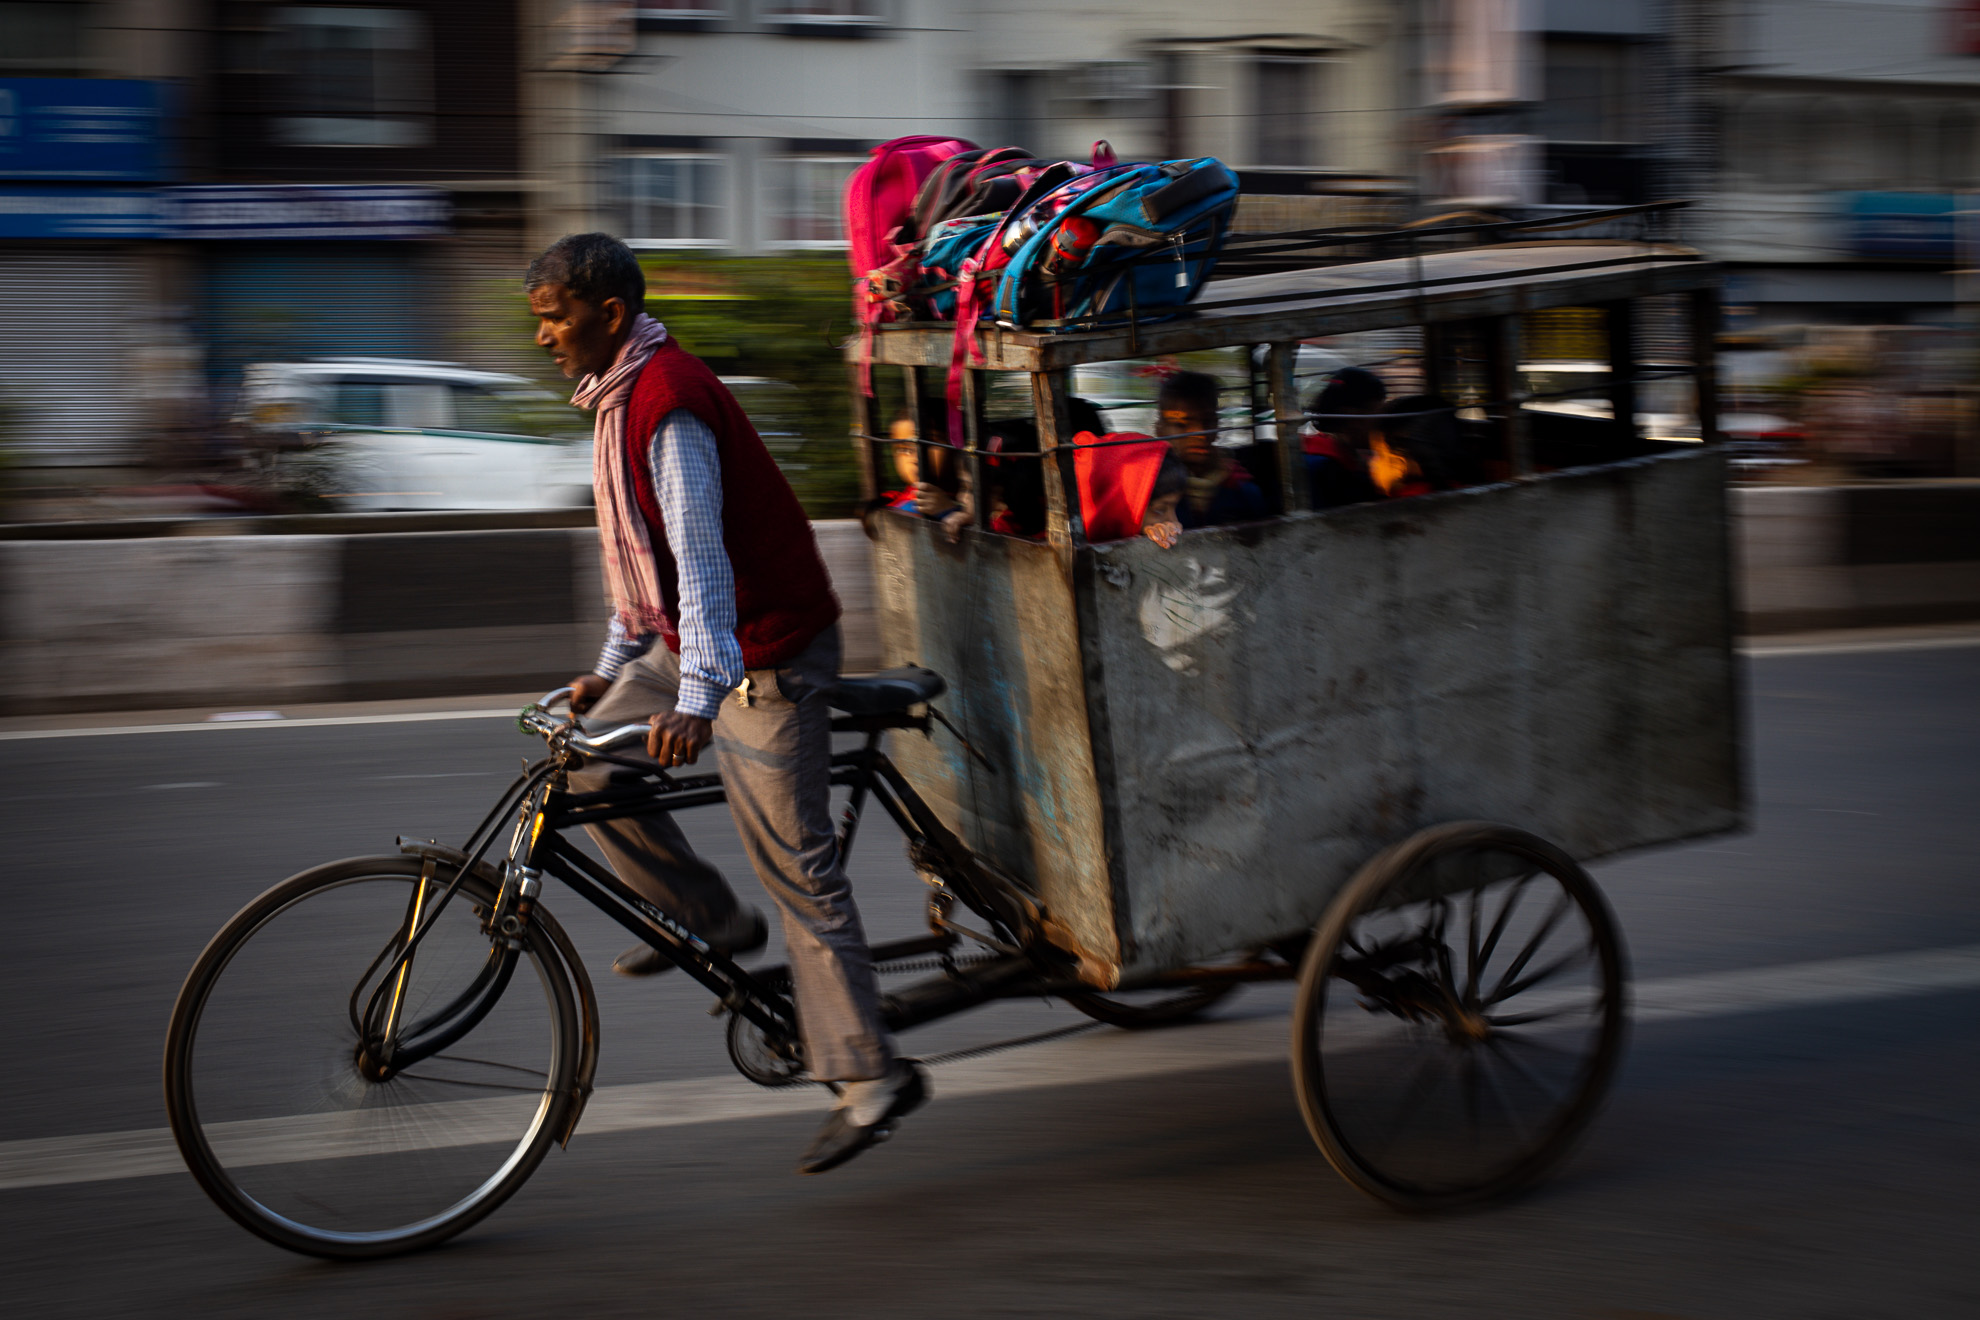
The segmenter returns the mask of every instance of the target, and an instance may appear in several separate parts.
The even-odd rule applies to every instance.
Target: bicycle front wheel
[[[482,1219],[520,1186],[560,1135],[571,1103],[579,1036],[574,998],[556,946],[537,925],[516,941],[491,940],[476,912],[495,901],[492,886],[480,875],[467,876],[449,901],[440,902],[455,873],[443,863],[423,877],[419,857],[378,857],[332,863],[294,876],[254,900],[224,927],[199,958],[179,995],[167,1039],[165,1089],[171,1128],[195,1178],[220,1207],[250,1231],[285,1248],[325,1257],[376,1257],[433,1245]],[[378,1027],[388,1014],[398,1041],[446,1044],[397,1068],[377,1063]],[[426,930],[408,959],[401,956],[414,921]]]

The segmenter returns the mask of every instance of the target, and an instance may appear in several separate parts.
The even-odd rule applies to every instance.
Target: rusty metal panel
[[[1042,543],[971,531],[954,545],[929,521],[884,512],[877,516],[874,567],[885,664],[923,664],[945,675],[951,691],[937,703],[995,767],[989,771],[966,756],[950,734],[892,735],[889,752],[929,804],[977,853],[1029,884],[1085,951],[1103,965],[1120,961],[1104,839],[1104,816],[1094,771],[1073,590],[1061,557]]]
[[[895,737],[893,755],[938,813],[985,857],[1028,882],[1090,955],[1133,973],[1182,965],[1310,927],[1342,884],[1375,852],[1429,824],[1484,817],[1531,829],[1585,858],[1737,828],[1744,820],[1721,454],[1703,448],[1484,488],[1193,533],[1168,552],[1142,540],[1079,549],[1071,574],[1047,545],[970,531],[954,546],[927,522],[880,516],[875,567],[886,662],[929,664],[952,683],[941,703],[996,767],[975,766],[948,735]]]
[[[1720,454],[1702,449],[1484,488],[1191,534],[1169,552],[1139,540],[1083,549],[1080,582],[1096,765],[1118,855],[1115,876],[1089,875],[1087,890],[1114,894],[1123,963],[1142,970],[1175,966],[1311,926],[1343,882],[1377,850],[1437,821],[1486,817],[1533,830],[1585,858],[1739,827],[1743,811]]]

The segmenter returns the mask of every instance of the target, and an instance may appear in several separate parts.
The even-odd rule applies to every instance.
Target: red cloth
[[[1346,461],[1348,454],[1339,437],[1332,433],[1320,432],[1310,432],[1302,437],[1304,453],[1308,455],[1321,456],[1341,461]]]
[[[652,475],[650,450],[658,425],[669,413],[685,407],[715,434],[721,470],[723,538],[735,581],[738,640],[747,669],[773,668],[792,658],[841,614],[805,511],[740,406],[707,366],[669,338],[653,355],[636,382],[628,407],[626,448],[637,505],[647,520],[669,627],[662,635],[671,649],[678,651],[678,569],[668,545]]]
[[[1169,443],[1133,433],[1112,433],[1100,439],[1109,442],[1140,440],[1144,443],[1110,444],[1100,448],[1086,448],[1098,442],[1092,432],[1082,432],[1074,437],[1074,466],[1086,536],[1091,543],[1127,539],[1141,534],[1142,524],[1164,457],[1169,453]]]
[[[990,530],[1005,535],[1034,540],[1040,539],[1041,533],[1032,533],[1025,531],[1007,509],[1001,509],[994,514],[991,521]]]

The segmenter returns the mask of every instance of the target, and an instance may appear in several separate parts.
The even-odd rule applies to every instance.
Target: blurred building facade
[[[1728,301],[1760,322],[1949,323],[1956,319],[1959,214],[1980,177],[1975,125],[1980,125],[1980,7],[1969,2],[1924,4],[1912,0],[1751,0],[1717,14],[1718,61],[1707,90],[1719,125],[1718,168],[1706,205],[1703,239],[1729,266]]]
[[[197,61],[180,36],[187,24],[169,2],[104,4],[0,3],[0,413],[16,462],[111,462],[128,460],[152,416],[171,424],[189,419],[198,402],[197,343],[169,255],[158,242],[156,191],[181,170],[173,132],[180,106],[177,93]]]
[[[1700,36],[1712,0],[1429,0],[1420,34],[1421,102],[1425,108],[1422,186],[1439,204],[1497,209],[1578,208],[1631,205],[1668,197],[1697,196],[1707,168],[1697,79],[1713,58]]]
[[[907,133],[947,132],[988,145],[1018,144],[1039,155],[1083,157],[1103,138],[1125,157],[1219,156],[1241,170],[1257,217],[1240,217],[1253,228],[1334,222],[1399,189],[1411,165],[1398,86],[1404,74],[1410,6],[1370,0],[1237,0],[1209,11],[1174,0],[1131,6],[1062,7],[1015,0],[650,0],[640,7],[549,3],[535,17],[550,59],[533,76],[532,155],[545,181],[532,226],[539,239],[587,227],[608,227],[641,247],[767,252],[836,245],[840,185],[873,144]]]
[[[1756,323],[1949,323],[1955,320],[1962,203],[1980,174],[1980,4],[1962,0],[1428,0],[1420,33],[1424,195],[1439,204],[1495,210],[1626,205],[1666,198],[1696,199],[1683,234],[1728,264],[1727,302]]]
[[[603,227],[650,251],[776,254],[837,248],[841,183],[874,144],[904,133],[943,132],[1054,156],[1083,156],[1102,138],[1130,159],[1214,154],[1237,168],[1245,186],[1237,227],[1252,231],[1391,221],[1464,209],[1509,214],[1696,197],[1682,234],[1728,264],[1728,302],[1747,324],[1953,325],[1959,318],[1980,164],[1980,0],[1232,0],[1211,10],[1174,0],[1058,7],[1022,0],[416,0],[349,6],[265,0],[0,0],[0,424],[30,463],[133,464],[222,431],[244,363],[354,353],[514,367],[532,359],[512,294],[529,252],[562,233]]]
[[[475,282],[513,274],[526,249],[521,162],[519,36],[514,0],[415,0],[387,7],[293,5],[265,0],[103,0],[97,3],[0,0],[0,391],[15,459],[32,466],[188,466],[210,455],[247,361],[357,353],[472,358],[475,339],[461,330]]]

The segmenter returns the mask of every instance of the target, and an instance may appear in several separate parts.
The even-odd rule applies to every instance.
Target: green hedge
[[[802,441],[776,447],[778,459],[809,514],[815,518],[851,516],[857,512],[860,488],[856,455],[849,441],[850,411],[848,380],[841,345],[853,331],[847,268],[843,254],[834,252],[754,257],[677,254],[641,257],[649,288],[647,311],[666,325],[684,347],[706,361],[719,375],[769,378],[793,386],[791,418]],[[759,416],[759,428],[770,430],[773,424]]]
[[[647,310],[689,349],[724,377],[762,377],[790,385],[788,418],[770,419],[758,411],[761,397],[744,398],[761,430],[794,430],[797,438],[771,446],[810,517],[833,518],[857,515],[860,489],[856,454],[849,440],[850,408],[842,345],[853,331],[848,269],[843,254],[828,252],[742,258],[692,253],[641,256],[648,283]],[[504,310],[476,324],[473,332],[485,346],[511,353],[535,334],[535,320],[515,283],[491,282],[487,292]],[[540,358],[528,373],[566,400],[572,387]]]

